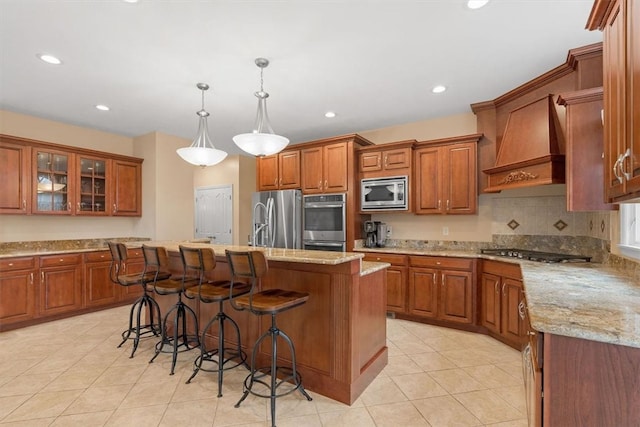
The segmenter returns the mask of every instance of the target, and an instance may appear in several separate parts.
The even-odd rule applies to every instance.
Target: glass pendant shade
[[[227,157],[227,153],[221,150],[215,148],[209,136],[207,119],[210,114],[204,110],[204,91],[208,89],[208,85],[199,83],[197,87],[203,91],[202,109],[196,113],[199,117],[199,124],[197,134],[191,146],[180,148],[176,150],[177,154],[184,160],[189,163],[202,167],[211,166],[219,163]]]
[[[258,104],[254,128],[253,132],[236,135],[232,139],[237,146],[244,151],[255,156],[267,156],[277,153],[282,150],[289,144],[289,140],[285,137],[275,134],[270,124],[267,109],[266,100],[270,95],[263,90],[262,83],[263,85],[262,74],[263,70],[269,63],[267,59],[262,58],[258,58],[254,61],[261,70],[261,86],[260,91],[253,93],[258,99]]]

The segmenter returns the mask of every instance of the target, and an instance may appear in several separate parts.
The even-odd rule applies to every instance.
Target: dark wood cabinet
[[[559,96],[558,103],[566,107],[566,195],[568,211],[598,211],[614,209],[614,205],[606,203],[604,180],[605,171],[603,159],[604,150],[602,113],[603,103],[603,91],[601,87],[572,92],[564,93]]]
[[[82,258],[80,254],[64,254],[40,257],[40,268],[39,272],[40,276],[39,314],[42,316],[52,315],[75,311],[81,309],[83,305],[82,294]]]
[[[84,307],[96,307],[113,304],[119,299],[119,285],[113,283],[110,278],[110,274],[111,256],[109,251],[100,251],[96,252],[91,252],[84,255],[83,273]]]
[[[301,187],[300,174],[300,150],[285,151],[269,156],[265,156],[257,159],[257,185],[258,191],[267,191],[285,189],[297,189]]]
[[[604,96],[605,190],[608,202],[621,201],[640,198],[640,6],[636,0],[596,0],[586,27],[591,30],[599,29],[603,31],[603,86]]]
[[[414,181],[415,195],[414,210],[415,214],[475,214],[477,210],[477,145],[480,135],[463,136],[441,140],[420,142],[416,144],[416,149],[414,155]]]
[[[358,152],[358,168],[361,178],[369,178],[391,176],[411,176],[412,166],[412,156],[414,140],[407,140],[361,148]]]
[[[374,253],[376,254],[365,254],[364,261],[386,262],[392,265],[386,270],[387,290],[387,312],[406,313],[407,309],[408,270],[408,257],[404,255]]]
[[[112,210],[111,214],[115,216],[142,216],[142,195],[141,197],[142,179],[142,162],[121,160],[114,160],[112,170]]]
[[[0,214],[86,215],[93,216],[141,216],[142,198],[141,192],[142,182],[142,159],[112,154],[15,137],[0,134]]]
[[[409,256],[409,293],[408,314],[462,324],[475,324],[475,259],[419,256]]]
[[[489,331],[490,335],[519,350],[523,347],[527,340],[526,325],[524,317],[524,292],[519,265],[489,260],[482,260],[482,272],[480,276],[481,308],[480,323]]]
[[[0,330],[13,323],[28,321],[34,318],[37,314],[36,298],[38,282],[36,274],[37,266],[35,257],[23,257],[21,258],[12,258],[0,259]]]
[[[301,178],[302,190],[304,194],[330,193],[346,192],[348,188],[348,144],[345,142],[338,142],[329,144],[316,146],[307,148],[301,150]]]
[[[15,143],[9,138],[0,136],[0,213],[5,214],[26,214],[31,211],[30,180],[31,151],[30,147]]]

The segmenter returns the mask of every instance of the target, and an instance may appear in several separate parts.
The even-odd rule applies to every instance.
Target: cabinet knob
[[[64,260],[65,259],[61,258],[60,257],[59,262],[64,262]]]
[[[7,264],[10,266],[11,266],[15,265],[12,263]]]

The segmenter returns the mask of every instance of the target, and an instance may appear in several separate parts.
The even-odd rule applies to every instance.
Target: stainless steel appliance
[[[252,217],[253,226],[251,243],[256,246],[298,249],[302,247],[302,194],[300,190],[282,190],[276,191],[257,192],[253,194],[252,199],[253,210]]]
[[[338,194],[308,195],[303,196],[303,249],[319,250],[342,251],[346,250],[346,193],[340,193]]]
[[[379,211],[402,210],[408,210],[408,176],[397,176],[395,177],[376,178],[364,179],[361,180],[361,211]]]
[[[568,262],[590,262],[591,257],[587,256],[556,253],[535,251],[519,249],[505,248],[498,248],[494,249],[482,249],[480,253],[505,257],[512,257],[527,260],[549,263]]]
[[[388,229],[387,224],[383,222],[376,222],[376,245],[379,247],[384,247],[386,244],[387,235]]]

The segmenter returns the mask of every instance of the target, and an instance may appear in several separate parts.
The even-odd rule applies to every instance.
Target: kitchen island
[[[310,297],[306,304],[278,315],[278,326],[291,337],[296,349],[297,364],[305,389],[351,405],[387,364],[388,354],[386,343],[386,263],[362,262],[363,255],[358,253],[332,252],[191,243],[184,242],[187,247],[209,247],[215,251],[217,266],[209,278],[215,280],[230,279],[230,273],[224,250],[264,250],[270,268],[261,281],[261,289],[278,288],[310,293]],[[270,317],[236,311],[225,301],[225,311],[239,323],[243,349],[249,354],[255,341],[270,325]],[[181,273],[182,265],[179,253],[179,242],[153,241],[126,243],[129,248],[140,247],[143,243],[153,246],[162,246],[168,250],[170,269],[176,273]],[[195,300],[185,300],[198,314],[199,325],[205,325],[217,312],[218,304],[202,304]],[[176,296],[156,296],[164,314],[175,302]],[[271,345],[267,342],[261,346],[258,356],[261,362],[267,362]],[[279,365],[291,362],[288,351],[283,348],[278,357]],[[208,347],[216,342],[217,337],[215,333],[209,337]]]

